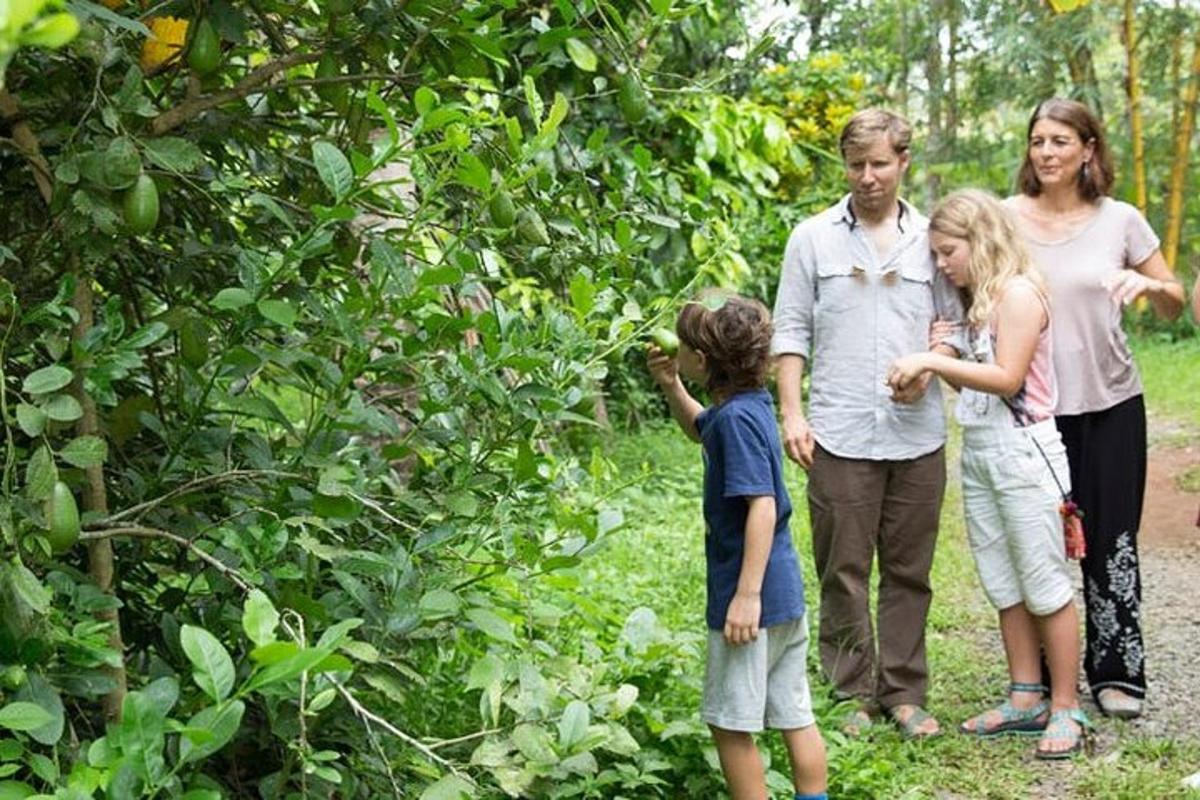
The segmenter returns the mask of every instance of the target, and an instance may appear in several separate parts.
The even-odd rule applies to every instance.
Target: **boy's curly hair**
[[[770,345],[773,329],[769,311],[760,301],[735,295],[708,294],[685,305],[680,312],[676,325],[677,336],[692,349],[704,353],[707,360],[708,379],[706,387],[710,393],[728,393],[760,388],[764,386],[770,363]]]

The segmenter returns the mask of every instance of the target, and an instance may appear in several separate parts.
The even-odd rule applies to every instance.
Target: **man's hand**
[[[932,379],[932,373],[925,372],[903,386],[891,386],[892,390],[891,401],[898,403],[911,405],[920,401],[924,396]]]
[[[783,445],[785,452],[789,458],[807,471],[812,465],[815,441],[810,427],[802,414],[785,415],[782,421]]]
[[[738,592],[733,598],[728,609],[724,629],[724,637],[727,643],[734,646],[746,644],[757,639],[761,614],[761,596],[757,594],[746,594]]]
[[[938,345],[944,343],[954,337],[962,327],[962,323],[957,323],[949,320],[935,319],[931,324],[929,334],[928,343],[928,347],[931,351]]]
[[[916,402],[923,396],[931,379],[931,374],[927,369],[924,354],[917,353],[896,359],[889,368],[886,379],[887,384],[892,390],[892,398],[895,402],[908,403]]]
[[[677,364],[674,358],[665,354],[660,348],[652,345],[647,354],[647,367],[656,383],[664,390],[673,386],[678,379]]]

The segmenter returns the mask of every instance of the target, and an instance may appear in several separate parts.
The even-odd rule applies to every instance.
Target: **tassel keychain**
[[[1080,560],[1086,556],[1086,545],[1083,526],[1083,512],[1074,501],[1067,495],[1060,507],[1060,513],[1063,518],[1063,524],[1066,554],[1069,559]]]

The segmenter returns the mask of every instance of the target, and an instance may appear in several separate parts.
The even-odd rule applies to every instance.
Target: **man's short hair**
[[[844,159],[850,153],[868,149],[879,136],[886,135],[893,150],[898,156],[909,152],[912,136],[912,128],[904,118],[890,111],[881,108],[873,107],[856,112],[846,124],[841,133],[839,143],[841,153]]]

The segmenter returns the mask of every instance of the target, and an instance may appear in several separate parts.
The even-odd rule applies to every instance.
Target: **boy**
[[[702,716],[710,727],[733,800],[767,800],[763,763],[751,734],[767,727],[781,730],[789,753],[797,800],[824,800],[826,793],[826,751],[812,713],[806,670],[807,633],[802,581],[788,526],[792,504],[783,482],[782,453],[771,396],[763,387],[769,363],[772,328],[769,315],[763,304],[733,295],[721,303],[691,302],[682,309],[676,327],[681,346],[675,359],[654,348],[647,359],[650,372],[666,396],[673,416],[687,436],[702,444],[705,463],[704,510],[706,533],[708,646]],[[713,400],[713,406],[704,409],[685,389],[679,376],[704,385]]]

